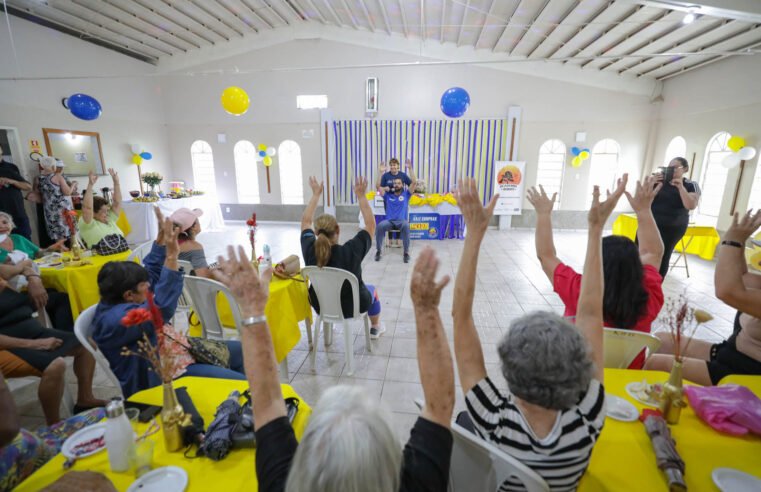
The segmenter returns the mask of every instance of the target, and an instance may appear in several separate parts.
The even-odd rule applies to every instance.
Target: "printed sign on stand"
[[[440,217],[438,213],[409,213],[410,239],[421,240],[430,240],[439,239],[439,235]]]
[[[525,183],[525,162],[521,161],[495,161],[495,181],[494,194],[500,195],[494,211],[494,215],[520,215],[522,212],[522,206]]]

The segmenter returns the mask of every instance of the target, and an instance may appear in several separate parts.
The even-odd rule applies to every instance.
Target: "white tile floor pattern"
[[[381,318],[387,332],[373,343],[372,353],[367,352],[361,323],[355,323],[352,336],[355,365],[355,375],[347,376],[342,328],[336,327],[332,345],[326,349],[320,339],[315,366],[311,363],[303,322],[301,340],[288,356],[290,383],[304,400],[314,405],[325,389],[337,384],[361,385],[384,402],[392,412],[400,439],[406,439],[418,413],[413,401],[422,395],[416,357],[415,323],[409,291],[409,282],[416,251],[426,245],[433,246],[441,263],[439,275],[448,274],[454,278],[463,246],[463,241],[414,241],[412,247],[412,262],[404,265],[400,249],[390,248],[380,262],[374,262],[373,253],[368,254],[363,265],[363,280],[377,287],[382,304]],[[488,372],[497,384],[505,386],[496,351],[496,345],[514,318],[535,310],[553,310],[562,314],[563,305],[543,273],[535,256],[533,230],[516,229],[508,231],[489,230],[480,253],[474,307],[474,315],[483,346]],[[714,263],[689,256],[691,278],[687,279],[684,268],[672,270],[663,285],[668,297],[685,292],[693,304],[711,312],[716,318],[701,327],[696,336],[712,341],[721,341],[732,332],[733,311],[715,298],[713,286]],[[298,223],[262,223],[258,226],[257,245],[270,244],[274,260],[278,260],[290,254],[300,254]],[[206,247],[209,260],[224,252],[229,242],[248,245],[244,223],[229,222],[226,231],[204,233],[198,238]],[[586,235],[585,231],[557,231],[555,240],[560,258],[580,271],[585,251]],[[34,392],[29,392],[19,404],[24,427],[32,428],[43,423],[41,411]],[[451,315],[453,288],[451,284],[443,291],[440,308],[445,329],[451,344],[453,325]],[[96,373],[96,394],[105,398],[115,393],[101,373]],[[455,373],[457,389],[456,412],[464,409],[463,396]],[[342,241],[356,233],[356,226],[342,225]],[[67,376],[72,392],[77,386],[70,370]]]

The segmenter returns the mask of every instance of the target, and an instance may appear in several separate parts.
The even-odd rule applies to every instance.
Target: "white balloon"
[[[141,146],[137,144],[132,144],[131,146],[131,150],[133,154],[140,154],[141,152]]]
[[[256,162],[262,161],[263,160],[263,156],[261,156],[258,152],[255,154],[255,158]]]
[[[755,158],[756,153],[756,149],[752,147],[746,147],[748,146],[741,148],[736,154],[739,158],[741,160],[748,160],[753,159],[754,156]]]
[[[738,154],[733,153],[728,155],[723,159],[722,164],[725,167],[730,169],[736,167],[739,163],[741,159],[738,155]]]
[[[273,147],[268,147],[266,151],[267,155],[270,156],[274,156],[276,153],[276,149]]]

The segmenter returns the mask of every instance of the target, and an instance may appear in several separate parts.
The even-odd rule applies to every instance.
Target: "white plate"
[[[641,399],[638,395],[634,388],[641,384],[641,382],[632,382],[627,384],[625,388],[629,396],[630,396],[635,400],[644,405],[655,408],[659,406],[657,402],[653,402],[648,400]]]
[[[715,468],[712,473],[712,478],[717,487],[723,492],[756,492],[761,491],[761,479],[754,476],[738,470],[729,468]]]
[[[106,423],[102,422],[81,429],[69,437],[64,443],[61,449],[61,451],[66,458],[81,458],[95,454],[105,449],[105,445],[89,452],[81,454],[75,455],[73,450],[78,444],[92,440],[105,435]]]
[[[606,406],[607,416],[613,419],[628,422],[638,421],[639,415],[637,408],[630,402],[614,395],[607,394],[605,395],[606,401]]]
[[[187,486],[188,482],[188,477],[187,473],[184,469],[174,466],[168,466],[156,469],[144,475],[131,484],[126,492],[183,492]]]

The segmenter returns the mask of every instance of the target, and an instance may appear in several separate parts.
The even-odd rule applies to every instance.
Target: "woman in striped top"
[[[588,243],[575,326],[554,313],[535,312],[515,320],[498,347],[503,372],[508,384],[508,391],[500,391],[487,375],[482,349],[472,314],[472,308],[478,253],[498,196],[483,208],[474,181],[469,179],[460,184],[458,200],[468,231],[456,279],[453,305],[455,356],[469,415],[478,434],[528,465],[544,478],[553,491],[575,490],[588,465],[592,450],[602,429],[605,415],[603,380],[603,284],[601,242],[603,226],[624,191],[627,179],[625,174],[616,190],[602,203],[599,199],[599,189],[595,186],[593,203],[588,215]],[[521,482],[513,479],[503,482],[500,491],[525,490]]]

